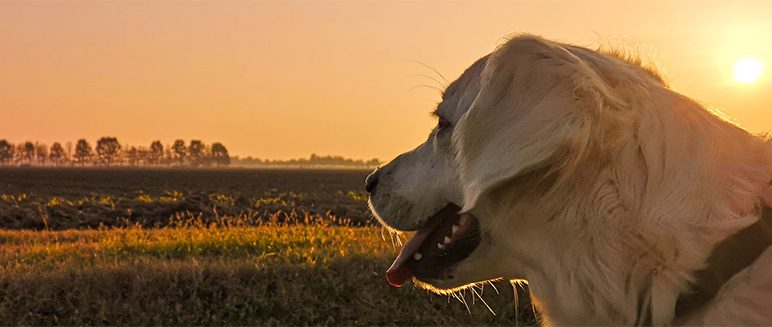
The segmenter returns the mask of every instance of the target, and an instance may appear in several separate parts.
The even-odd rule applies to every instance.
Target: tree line
[[[341,156],[334,156],[330,155],[322,156],[316,154],[312,154],[307,158],[303,158],[284,160],[277,160],[254,158],[250,156],[241,158],[237,156],[233,158],[233,165],[243,167],[279,166],[294,167],[341,167],[364,168],[373,168],[378,167],[381,163],[380,159],[375,158],[368,160],[345,158]]]
[[[173,144],[164,146],[160,141],[153,141],[149,147],[121,145],[116,137],[100,137],[94,147],[85,139],[79,139],[75,144],[68,142],[63,145],[57,141],[50,146],[36,142],[27,141],[19,144],[13,144],[4,139],[0,139],[0,165],[33,166],[170,166],[201,167],[226,166],[230,165],[230,158],[227,148],[222,144],[218,142],[208,145],[199,140],[192,140],[188,143],[180,139],[176,140]]]

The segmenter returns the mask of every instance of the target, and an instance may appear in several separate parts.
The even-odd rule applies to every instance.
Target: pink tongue
[[[396,287],[400,287],[413,276],[411,269],[406,264],[412,257],[414,253],[418,251],[423,241],[430,235],[434,228],[425,228],[418,231],[403,247],[395,260],[391,266],[387,271],[387,280],[390,285]]]

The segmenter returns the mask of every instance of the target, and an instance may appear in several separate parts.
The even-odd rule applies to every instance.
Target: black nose
[[[366,177],[365,184],[365,188],[368,193],[373,193],[374,190],[378,183],[379,174],[379,170],[377,169],[374,171]]]

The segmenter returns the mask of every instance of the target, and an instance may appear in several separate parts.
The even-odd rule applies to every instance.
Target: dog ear
[[[491,55],[482,74],[480,91],[469,110],[459,122],[453,137],[457,152],[465,212],[475,206],[481,195],[504,182],[523,174],[553,164],[570,165],[572,158],[579,157],[587,142],[592,117],[598,114],[603,105],[601,90],[594,85],[599,78],[589,66],[562,46],[531,36],[510,41]]]

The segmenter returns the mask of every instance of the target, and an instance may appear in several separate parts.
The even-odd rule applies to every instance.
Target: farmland
[[[176,219],[200,218],[205,221],[212,221],[220,217],[242,216],[251,220],[299,220],[340,219],[342,223],[360,225],[375,224],[367,209],[363,183],[367,170],[225,169],[102,169],[98,168],[70,169],[2,168],[0,172],[0,229],[39,229],[60,230],[74,228],[90,228],[139,225],[147,227],[164,227]]]
[[[367,172],[351,170],[68,170],[0,169],[0,187],[3,230],[0,234],[0,321],[12,324],[37,325],[160,325],[461,325],[533,323],[534,315],[526,296],[520,296],[519,309],[515,310],[512,285],[505,281],[464,293],[465,304],[455,298],[430,294],[409,285],[400,289],[387,287],[383,273],[399,249],[394,240],[369,218],[361,183]]]

